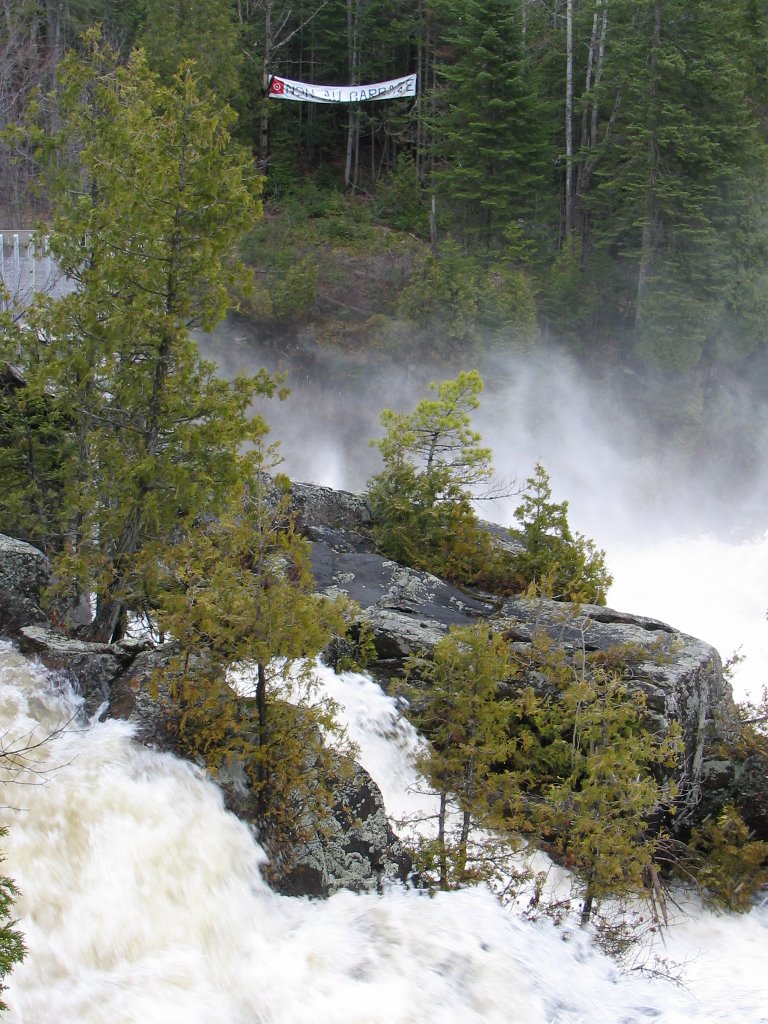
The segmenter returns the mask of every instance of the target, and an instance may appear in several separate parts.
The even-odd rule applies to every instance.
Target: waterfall
[[[580,932],[517,919],[482,888],[430,895],[396,887],[378,896],[341,893],[324,902],[279,897],[266,887],[258,872],[264,856],[249,829],[224,810],[218,789],[191,765],[133,744],[130,727],[122,722],[77,723],[77,699],[58,681],[5,645],[0,648],[0,703],[4,726],[3,746],[51,737],[35,753],[35,773],[6,783],[2,823],[7,826],[4,869],[23,891],[16,906],[29,954],[7,979],[10,1024],[425,1024],[618,1024],[716,1024],[759,1024],[768,1021],[763,959],[768,937],[768,909],[755,909],[748,917],[714,916],[699,910],[671,928],[665,954],[685,966],[685,985],[619,973]],[[323,684],[340,703],[363,762],[378,779],[392,814],[405,814],[423,797],[410,791],[417,780],[412,758],[420,740],[400,717],[394,703],[367,677],[321,670]]]

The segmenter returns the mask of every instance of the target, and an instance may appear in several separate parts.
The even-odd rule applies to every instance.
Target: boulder
[[[35,602],[5,587],[0,587],[0,637],[12,640],[17,640],[23,627],[30,625],[44,626],[48,623],[47,617]]]
[[[310,540],[319,542],[336,551],[372,552],[375,548],[372,531],[372,520],[370,510],[364,497],[350,492],[304,483],[292,483],[290,495],[290,509],[299,531]]]
[[[290,849],[272,844],[265,838],[264,843],[268,858],[264,873],[271,886],[286,895],[325,897],[342,889],[357,891],[379,890],[388,879],[405,879],[410,869],[410,863],[388,821],[379,787],[360,765],[348,761],[346,771],[339,770],[335,778],[323,782],[332,787],[333,818],[321,828],[304,812],[304,827],[312,839]],[[162,681],[162,667],[175,652],[175,645],[167,644],[160,648],[142,651],[111,684],[107,716],[130,720],[136,725],[136,740],[156,749],[179,754],[173,727],[175,714],[170,696]],[[231,757],[217,774],[216,780],[223,792],[227,808],[254,827],[257,821],[256,802],[244,764]]]
[[[110,683],[106,717],[126,720],[134,723],[136,740],[146,746],[159,750],[178,754],[173,728],[172,702],[167,688],[159,681],[156,685],[154,680],[162,676],[162,670],[176,649],[174,644],[166,644],[158,647],[141,650]]]
[[[0,534],[0,637],[16,640],[22,628],[28,625],[44,625],[48,621],[40,606],[42,593],[51,581],[52,570],[49,560],[41,551],[29,544]]]
[[[625,652],[622,669],[628,687],[644,694],[649,721],[657,731],[666,731],[672,721],[680,723],[684,744],[684,759],[678,778],[687,809],[694,809],[700,803],[702,787],[702,767],[706,749],[723,737],[724,723],[733,721],[735,710],[730,686],[724,678],[720,656],[712,646],[676,630],[662,621],[592,605],[573,605],[542,599],[515,597],[505,601],[494,624],[517,649],[526,649],[536,632],[544,632],[560,647],[574,655],[583,652],[597,656],[621,649]]]
[[[47,668],[64,676],[84,699],[84,712],[88,718],[100,717],[107,711],[111,683],[135,654],[130,647],[93,643],[64,637],[45,625],[23,626],[17,639],[21,652],[35,657]]]
[[[268,859],[262,870],[271,887],[285,895],[306,896],[324,898],[342,890],[357,892],[381,891],[387,881],[405,881],[411,870],[411,862],[389,822],[379,787],[363,767],[355,763],[337,761],[339,768],[338,777],[325,781],[331,785],[333,807],[330,819],[318,822],[307,815],[307,808],[296,808],[296,815],[301,818],[304,839],[289,846],[275,842],[268,836],[260,837]],[[226,806],[243,820],[256,824],[255,800],[243,773],[229,765],[229,773],[221,773],[217,779],[224,793]]]

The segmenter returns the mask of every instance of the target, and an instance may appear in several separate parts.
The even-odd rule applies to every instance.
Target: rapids
[[[669,930],[664,954],[685,966],[684,985],[619,973],[581,933],[514,918],[483,888],[430,896],[396,887],[381,895],[338,894],[326,902],[292,899],[271,893],[260,878],[261,849],[249,830],[224,810],[217,788],[191,765],[132,744],[128,725],[114,721],[68,724],[78,704],[62,684],[5,645],[0,650],[0,705],[4,726],[3,747],[54,734],[35,755],[35,773],[5,784],[5,870],[23,890],[16,908],[28,947],[27,957],[7,979],[10,1024],[391,1024],[713,1024],[766,1024],[768,1001],[763,955],[768,939],[768,908],[755,909],[748,917],[714,916],[695,908]],[[361,747],[361,759],[380,783],[391,814],[402,816],[420,805],[413,759],[419,741],[394,704],[368,677],[320,669],[324,687],[341,703],[351,736]]]

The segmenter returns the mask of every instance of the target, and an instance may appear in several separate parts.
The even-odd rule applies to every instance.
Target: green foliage
[[[544,285],[540,290],[538,308],[546,324],[547,333],[562,341],[576,341],[584,336],[594,319],[599,296],[594,266],[583,267],[583,247],[581,241],[573,234],[566,239],[549,266]]]
[[[272,323],[282,323],[306,316],[316,305],[318,268],[316,259],[313,255],[296,256],[289,249],[281,252],[271,252],[269,271],[255,271],[252,280],[244,294],[238,296],[238,307],[254,320]]]
[[[161,75],[165,83],[169,82],[185,62],[194,61],[197,80],[213,91],[221,102],[231,102],[238,88],[239,65],[243,62],[237,27],[232,4],[225,0],[143,0],[143,17],[138,42],[146,52],[150,67]]]
[[[471,429],[470,414],[478,408],[483,382],[477,370],[462,371],[456,378],[429,386],[437,397],[421,400],[411,414],[400,414],[388,409],[382,411],[381,420],[387,432],[384,438],[372,442],[380,451],[387,466],[411,466],[427,474],[442,470],[446,473],[435,491],[435,500],[452,497],[459,491],[468,493],[470,488],[488,481],[492,477],[491,450],[480,445],[481,436]]]
[[[171,693],[173,728],[182,752],[201,759],[214,774],[239,764],[250,780],[261,825],[276,841],[285,842],[298,827],[296,807],[316,799],[318,817],[330,812],[330,805],[320,799],[318,778],[337,773],[333,752],[325,741],[339,734],[330,702],[317,699],[312,668],[315,656],[327,646],[333,635],[346,632],[347,601],[315,595],[309,564],[308,545],[294,533],[288,494],[262,476],[266,450],[257,448],[249,458],[256,472],[242,471],[251,484],[239,486],[232,494],[228,511],[219,520],[198,528],[151,560],[156,567],[149,581],[158,627],[175,640],[180,650],[169,671],[157,680]],[[233,672],[246,699],[237,699],[231,685]]]
[[[363,619],[353,624],[347,638],[338,646],[335,659],[332,663],[334,668],[338,672],[350,671],[363,672],[379,657],[375,642],[375,633],[369,624]]]
[[[605,896],[618,899],[641,895],[655,871],[653,861],[660,842],[658,830],[659,819],[670,810],[677,792],[673,781],[660,782],[657,771],[675,766],[683,749],[679,729],[672,728],[663,736],[655,736],[647,727],[643,692],[629,689],[620,672],[570,657],[543,635],[536,638],[530,655],[520,663],[519,672],[538,676],[537,687],[523,686],[512,702],[514,750],[508,764],[512,775],[528,798],[517,822],[519,828],[545,838],[550,849],[574,872],[582,898],[582,921],[586,924]]]
[[[768,884],[768,842],[753,839],[748,827],[735,807],[726,804],[716,818],[710,818],[694,831],[688,843],[689,856],[684,860],[685,875],[693,877],[716,907],[743,913],[751,909],[755,893]]]
[[[412,232],[421,237],[426,237],[429,231],[427,198],[423,187],[419,180],[415,159],[406,155],[399,158],[396,168],[380,182],[376,191],[374,208],[376,218],[382,223],[398,230]]]
[[[556,599],[604,605],[612,579],[606,567],[604,552],[597,549],[592,541],[571,531],[567,517],[568,502],[553,503],[549,475],[538,462],[533,476],[529,478],[522,500],[515,513],[521,528],[513,533],[520,537],[524,545],[524,551],[512,557],[512,570],[521,588],[534,587],[535,591]]]
[[[5,482],[3,498],[0,502],[0,532],[26,540],[50,554],[57,550],[58,528],[62,498],[66,492],[68,476],[73,467],[75,455],[75,441],[72,430],[73,422],[69,411],[56,395],[39,391],[39,386],[26,385],[19,387],[0,388],[0,476]]]
[[[551,157],[546,105],[539,87],[537,69],[524,50],[520,7],[498,0],[464,0],[459,4],[448,2],[442,5],[445,18],[445,56],[438,68],[437,108],[431,121],[439,161],[434,174],[442,203],[443,197],[460,236],[492,247],[500,243],[507,225],[519,219],[530,220],[539,215]]]
[[[768,685],[763,685],[759,699],[745,699],[737,704],[737,709],[742,725],[742,743],[747,747],[764,751],[768,750],[768,698]],[[744,658],[738,652],[724,664],[724,675],[730,680],[730,671]]]
[[[738,3],[726,9],[705,4],[693,19],[683,0],[638,9],[636,4],[623,0],[612,7],[613,32],[603,85],[611,95],[621,95],[621,103],[600,113],[611,124],[597,155],[593,191],[586,201],[600,246],[627,266],[625,301],[633,312],[636,353],[644,361],[671,371],[699,366],[720,331],[739,334],[741,313],[731,304],[757,238],[764,235],[764,155],[765,137],[751,93],[749,4]],[[737,302],[748,319],[756,308],[753,296]]]
[[[471,429],[470,413],[477,408],[483,383],[476,370],[462,372],[454,379],[430,385],[437,397],[420,401],[411,414],[400,414],[386,408],[381,417],[386,436],[372,442],[381,451],[385,469],[368,482],[368,498],[375,522],[374,531],[378,547],[389,557],[443,576],[460,584],[486,581],[496,572],[491,538],[480,528],[472,506],[473,490],[492,480],[491,451],[480,444],[481,436]]]
[[[11,915],[14,902],[19,895],[19,891],[12,880],[5,876],[0,876],[0,994],[7,988],[2,982],[13,969],[15,965],[23,960],[26,952],[22,933],[16,927],[16,921],[12,919]],[[0,1011],[9,1009],[0,997]],[[0,840],[7,834],[6,828],[0,828]]]
[[[278,383],[264,373],[224,382],[201,356],[188,331],[192,327],[212,328],[226,312],[231,284],[242,275],[230,254],[238,236],[260,212],[248,157],[230,141],[232,114],[201,93],[188,65],[176,73],[170,86],[162,86],[137,52],[125,64],[91,32],[85,40],[86,57],[68,56],[59,67],[60,92],[55,96],[61,129],[51,136],[33,119],[25,127],[55,206],[51,227],[51,251],[75,290],[57,302],[40,296],[28,312],[19,336],[5,339],[7,358],[18,362],[33,396],[51,396],[70,419],[68,435],[59,450],[69,455],[52,545],[61,549],[59,576],[97,594],[98,606],[93,636],[108,641],[119,629],[125,608],[139,601],[143,584],[136,574],[137,556],[148,542],[166,538],[202,514],[213,514],[238,475],[238,450],[261,426],[248,413],[253,397],[275,392]],[[35,464],[28,462],[26,521],[34,522],[32,474],[45,467],[46,451],[38,445]]]
[[[398,308],[401,316],[443,332],[454,347],[471,345],[481,349],[491,344],[528,347],[537,338],[536,307],[532,286],[524,270],[500,257],[495,258],[490,266],[488,261],[466,253],[453,241],[441,242],[439,258],[426,254],[416,265],[407,286],[400,293]]]
[[[617,939],[613,925],[601,917],[601,903],[647,896],[653,903],[660,895],[654,858],[665,841],[659,825],[674,803],[676,786],[667,776],[679,760],[682,744],[678,728],[658,737],[648,730],[644,694],[629,690],[620,669],[611,667],[634,653],[616,651],[599,660],[569,655],[543,634],[535,636],[529,654],[513,653],[507,640],[483,623],[454,629],[436,645],[432,657],[411,657],[401,691],[409,701],[409,714],[431,742],[420,766],[441,799],[435,834],[428,834],[416,853],[426,878],[445,889],[495,875],[498,862],[525,837],[543,846],[573,872],[573,887],[582,903],[581,918],[585,924],[595,915],[608,943]],[[535,898],[540,912],[549,898],[539,889]],[[530,884],[527,875],[516,883]],[[526,680],[536,677],[535,689]]]
[[[392,559],[444,577],[460,585],[485,585],[492,581],[495,569],[494,552],[489,535],[479,528],[477,518],[467,495],[451,489],[450,472],[446,467],[438,467],[429,472],[420,472],[410,465],[390,467],[369,482],[368,499],[374,519],[374,534],[378,549]]]
[[[472,626],[453,629],[437,644],[431,658],[411,657],[407,664],[406,680],[400,691],[411,701],[410,714],[417,726],[429,737],[430,747],[419,765],[440,797],[435,837],[427,837],[417,852],[416,862],[423,878],[445,890],[490,877],[495,853],[510,845],[501,833],[497,838],[478,835],[478,829],[501,828],[509,796],[503,775],[495,772],[502,767],[511,749],[508,729],[509,703],[498,695],[498,685],[515,671],[507,642],[489,632],[487,624],[480,622]]]

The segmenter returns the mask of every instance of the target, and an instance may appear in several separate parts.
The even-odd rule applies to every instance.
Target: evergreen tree
[[[454,379],[431,385],[437,397],[420,401],[410,415],[385,409],[380,417],[387,432],[383,438],[372,442],[381,452],[385,468],[368,482],[368,496],[375,522],[375,532],[379,548],[394,559],[417,566],[459,582],[471,582],[489,571],[493,560],[490,538],[479,529],[472,505],[476,487],[487,484],[492,477],[491,451],[480,444],[481,436],[471,429],[470,413],[477,408],[483,385],[480,375],[475,370],[462,372]]]
[[[146,52],[149,66],[159,73],[164,82],[170,83],[183,63],[193,61],[196,81],[213,90],[221,102],[232,102],[239,85],[240,66],[243,60],[234,8],[230,0],[145,0],[138,42]]]
[[[527,794],[514,825],[545,842],[574,873],[575,885],[582,901],[581,921],[588,924],[603,899],[635,898],[644,893],[654,900],[656,871],[654,859],[663,842],[660,829],[664,815],[670,812],[676,795],[675,782],[662,779],[663,770],[676,766],[682,747],[679,728],[671,727],[666,735],[656,735],[648,726],[643,692],[629,689],[622,674],[635,652],[619,648],[593,656],[578,648],[572,656],[543,635],[535,637],[529,656],[519,657],[518,678],[534,674],[538,685],[520,687],[512,700],[514,751],[508,762],[509,772],[522,793]]]
[[[470,0],[457,5],[445,4],[447,26],[441,42],[452,58],[439,66],[439,110],[434,122],[438,160],[435,177],[442,204],[454,214],[458,230],[464,238],[490,246],[502,243],[506,227],[520,220],[529,235],[536,232],[543,197],[549,189],[548,175],[553,155],[548,142],[547,111],[539,96],[535,69],[528,60],[523,50],[519,6],[500,0]]]
[[[61,578],[77,579],[82,590],[96,590],[98,605],[92,636],[109,641],[119,630],[125,609],[140,600],[141,586],[138,555],[147,541],[168,537],[203,514],[213,513],[238,475],[238,449],[260,425],[247,411],[254,395],[274,392],[277,383],[264,374],[224,382],[203,359],[189,333],[191,327],[211,328],[227,311],[229,285],[241,272],[230,256],[238,236],[258,214],[249,162],[230,141],[231,114],[200,94],[190,68],[182,67],[169,87],[161,86],[138,52],[125,65],[91,33],[87,58],[70,55],[60,68],[60,132],[52,136],[29,125],[55,206],[50,242],[53,255],[75,290],[58,302],[41,298],[27,315],[21,352],[15,339],[11,361],[19,360],[34,394],[51,394],[72,419],[58,526]]]
[[[201,758],[213,773],[241,764],[256,796],[256,812],[264,832],[280,843],[301,836],[301,818],[298,808],[308,805],[319,818],[332,810],[322,780],[339,773],[330,742],[340,736],[331,701],[316,699],[313,670],[315,659],[334,636],[346,632],[347,602],[316,594],[310,570],[308,544],[294,532],[286,480],[271,482],[263,473],[271,454],[262,436],[241,464],[242,483],[231,493],[226,511],[215,521],[194,530],[172,547],[154,553],[150,584],[159,628],[176,641],[180,652],[161,680],[169,687],[173,706],[171,714],[182,751]],[[248,699],[237,700],[230,681],[233,671],[238,676],[238,691]]]
[[[513,557],[513,570],[521,587],[533,587],[533,591],[560,600],[604,604],[612,579],[606,567],[604,553],[596,548],[593,542],[570,529],[567,516],[568,502],[553,502],[549,476],[544,468],[537,463],[533,476],[528,478],[522,500],[515,513],[521,529],[517,532],[525,549]]]
[[[430,658],[412,657],[407,664],[407,682],[401,689],[411,702],[410,715],[419,729],[428,737],[431,745],[419,764],[440,798],[435,837],[427,839],[419,853],[419,870],[445,890],[493,875],[494,851],[507,845],[501,833],[494,837],[479,830],[504,828],[510,793],[501,770],[511,751],[509,702],[499,696],[499,684],[513,676],[515,669],[506,640],[490,633],[486,623],[453,629],[437,644]]]
[[[596,189],[588,201],[599,241],[633,270],[625,274],[635,347],[642,360],[670,369],[691,369],[712,352],[727,322],[729,335],[739,334],[739,320],[748,321],[765,302],[765,279],[745,270],[751,254],[765,244],[763,201],[764,146],[750,94],[747,30],[744,2],[724,8],[713,4],[698,5],[694,16],[683,0],[650,0],[640,5],[623,1],[612,6],[605,88],[615,99],[610,128],[604,135],[595,176]]]
[[[0,876],[0,994],[5,990],[4,980],[13,969],[15,965],[23,960],[26,951],[22,934],[16,927],[16,921],[12,919],[11,914],[14,902],[19,893],[13,881],[5,876]],[[0,997],[0,1011],[9,1009]],[[0,827],[0,840],[6,835],[7,829]]]

